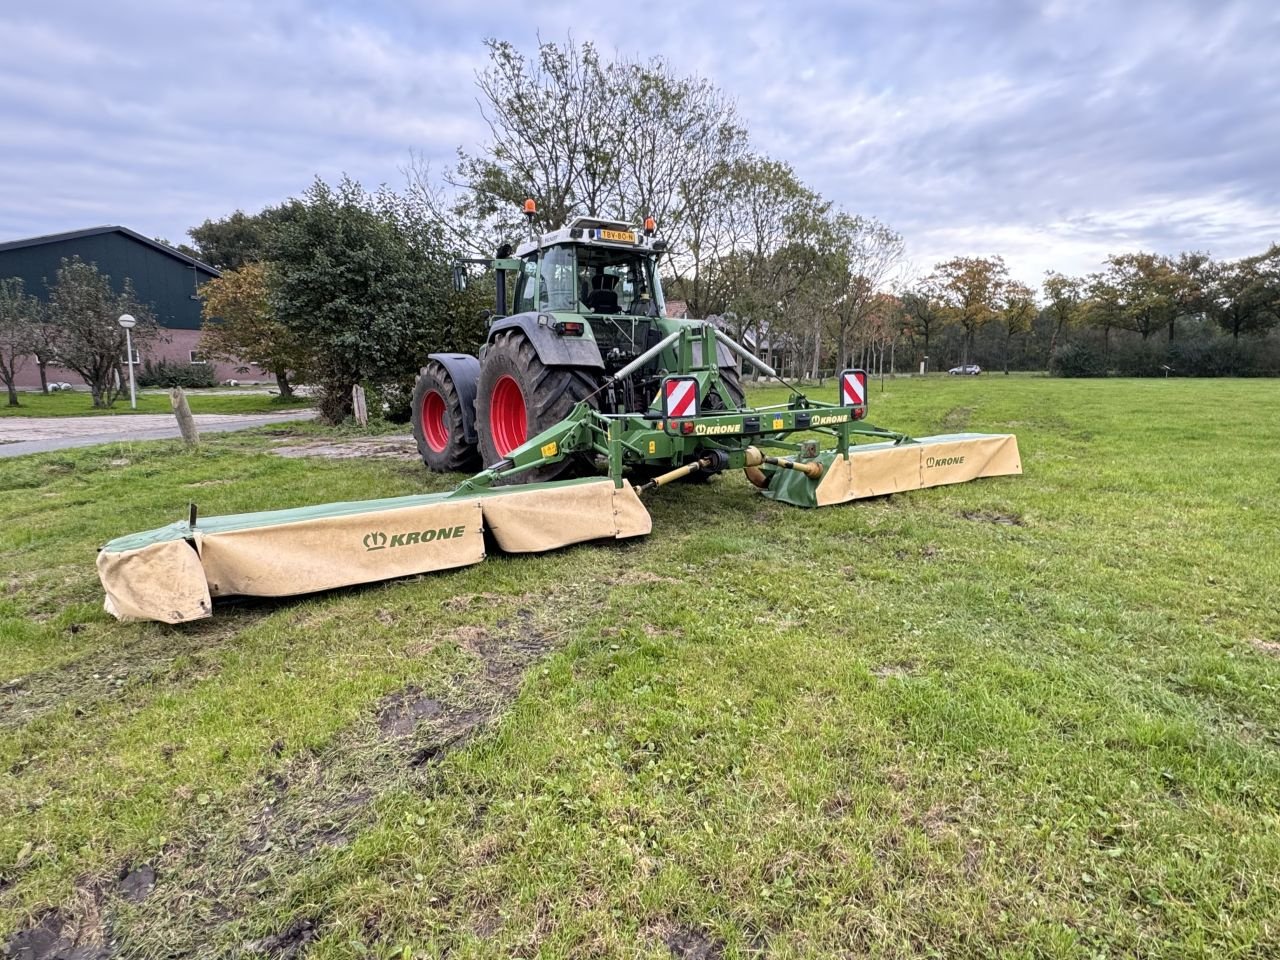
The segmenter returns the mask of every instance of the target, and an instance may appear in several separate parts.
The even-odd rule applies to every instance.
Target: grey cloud
[[[679,68],[703,73],[735,96],[757,142],[847,209],[879,216],[903,232],[918,265],[959,253],[1005,253],[1016,274],[1034,281],[1047,266],[1086,271],[1110,251],[1142,246],[1173,252],[1194,247],[1233,257],[1279,239],[1280,74],[1269,68],[1280,41],[1280,21],[1271,3],[895,2],[600,5],[549,1],[536,7],[537,24],[459,0],[377,3],[359,8],[336,3],[256,5],[240,0],[212,7],[143,2],[130,8],[84,1],[0,14],[0,31],[12,40],[0,65],[0,117],[7,147],[0,155],[0,236],[14,236],[111,220],[175,238],[204,217],[275,202],[304,188],[313,174],[396,182],[412,148],[439,166],[483,138],[471,80],[483,60],[482,37],[499,35],[530,49],[539,30],[547,40],[572,35],[627,55],[663,54]]]

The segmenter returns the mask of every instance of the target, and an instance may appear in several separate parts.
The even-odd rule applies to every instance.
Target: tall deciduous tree
[[[1001,296],[1001,316],[1005,329],[1005,339],[1003,355],[1004,372],[1007,376],[1009,372],[1009,353],[1013,337],[1024,334],[1030,331],[1038,310],[1034,292],[1028,285],[1018,281],[1010,281],[1004,284]]]
[[[308,360],[306,340],[277,318],[271,301],[267,263],[246,263],[238,269],[227,271],[202,285],[200,292],[203,302],[203,349],[214,356],[228,361],[251,360],[270,370],[275,377],[282,399],[294,394],[289,376],[304,373]]]
[[[126,386],[127,378],[122,372],[126,351],[126,334],[118,323],[119,315],[132,314],[138,322],[131,332],[134,349],[138,350],[161,336],[148,307],[138,301],[129,278],[124,279],[119,294],[114,290],[109,276],[100,273],[96,265],[73,258],[63,260],[50,291],[48,308],[50,321],[56,326],[58,339],[57,358],[61,364],[79,374],[90,389],[94,408],[110,408]]]
[[[1059,339],[1065,331],[1076,325],[1080,321],[1082,314],[1082,307],[1086,292],[1084,279],[1065,275],[1054,271],[1048,271],[1043,284],[1046,306],[1052,325],[1048,353],[1046,357],[1046,370],[1051,361]]]
[[[271,246],[271,297],[278,320],[311,351],[310,364],[320,388],[320,413],[328,422],[339,422],[350,414],[352,386],[364,381],[409,383],[423,358],[432,349],[465,347],[474,334],[460,328],[451,287],[449,265],[438,230],[409,202],[384,188],[372,194],[347,177],[334,187],[318,179],[301,199],[294,215],[277,231]]]
[[[998,315],[1005,285],[1008,280],[1006,265],[1000,256],[986,257],[957,257],[936,266],[932,278],[950,317],[963,328],[965,335],[963,347],[962,363],[967,365],[976,331]]]
[[[526,196],[539,202],[533,228],[542,231],[561,226],[576,214],[638,221],[653,215],[668,242],[673,264],[698,244],[704,252],[720,211],[716,206],[732,186],[734,164],[747,155],[747,138],[731,100],[706,79],[680,74],[660,57],[641,61],[602,58],[593,44],[540,42],[536,53],[528,57],[507,41],[486,40],[490,62],[477,77],[481,113],[490,135],[482,153],[459,152],[456,165],[442,174],[444,189],[436,189],[429,172],[417,166],[410,173],[442,221],[452,228],[455,241],[490,255],[499,241],[524,229],[516,210]]]
[[[41,319],[42,306],[37,297],[26,293],[23,279],[15,278],[0,280],[0,378],[6,387],[9,407],[20,406],[16,388],[16,377],[32,348],[35,330]]]
[[[931,340],[946,321],[946,311],[942,303],[935,277],[925,277],[902,293],[900,298],[905,321],[904,331],[913,343],[918,335],[921,342],[920,357],[929,358]]]
[[[1221,264],[1210,290],[1210,302],[1212,315],[1221,328],[1237,342],[1241,335],[1262,334],[1280,325],[1280,243],[1272,246],[1265,253]]]
[[[1110,255],[1104,275],[1106,283],[1115,299],[1116,304],[1115,325],[1138,333],[1145,342],[1155,330],[1175,322],[1179,312],[1178,296],[1180,281],[1175,265],[1168,257],[1145,252]]]
[[[855,339],[861,337],[872,343],[883,340],[886,301],[882,299],[885,289],[904,254],[903,238],[877,219],[840,213],[832,217],[832,227],[842,260],[843,282],[832,311],[836,326],[837,366],[849,366]],[[899,305],[894,302],[894,314]]]

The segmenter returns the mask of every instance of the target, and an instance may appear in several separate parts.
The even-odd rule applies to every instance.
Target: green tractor
[[[684,369],[678,343],[671,342],[623,379],[617,373],[682,329],[696,331],[702,323],[668,317],[657,264],[667,245],[656,236],[652,219],[641,230],[617,221],[578,216],[565,227],[539,236],[490,260],[476,260],[495,271],[496,302],[486,341],[477,357],[454,353],[431,354],[416,381],[412,406],[413,434],[424,463],[433,471],[454,472],[499,462],[533,437],[566,419],[580,402],[606,414],[647,413],[666,373]],[[699,398],[702,411],[739,410],[745,406],[733,351],[717,342],[714,370]],[[588,458],[575,455],[512,475],[511,482],[540,482],[582,470]],[[704,370],[701,337],[692,341],[692,367]],[[465,266],[455,268],[455,284],[465,284]]]

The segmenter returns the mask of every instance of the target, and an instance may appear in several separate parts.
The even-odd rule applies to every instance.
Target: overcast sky
[[[242,208],[251,211],[302,191],[315,175],[398,185],[411,149],[440,164],[483,141],[473,84],[487,35],[505,38],[530,51],[537,38],[574,37],[629,56],[665,55],[682,69],[707,76],[736,99],[758,149],[790,163],[810,185],[851,212],[874,215],[904,233],[912,262],[922,269],[950,255],[1004,255],[1015,275],[1034,283],[1050,267],[1082,273],[1117,251],[1204,249],[1224,258],[1258,251],[1280,239],[1280,1],[1237,2],[1060,2],[868,0],[864,2],[567,3],[487,4],[457,0],[331,3],[230,0],[191,4],[160,0],[46,0],[0,4],[0,240],[112,222],[178,242],[192,224]]]

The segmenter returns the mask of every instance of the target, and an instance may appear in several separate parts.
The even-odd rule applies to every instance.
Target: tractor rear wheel
[[[476,403],[479,446],[485,467],[495,464],[530,438],[563,420],[580,401],[588,398],[599,386],[597,374],[578,368],[545,366],[521,330],[505,330],[498,333],[488,347],[482,360]],[[567,457],[562,461],[518,474],[510,479],[509,483],[528,483],[552,480],[572,470],[581,470],[591,462],[588,457]]]
[[[422,370],[415,384],[412,400],[412,432],[420,455],[428,468],[436,472],[456,472],[472,470],[478,466],[479,457],[475,444],[466,441],[464,423],[465,413],[455,384],[442,364],[430,360]]]

